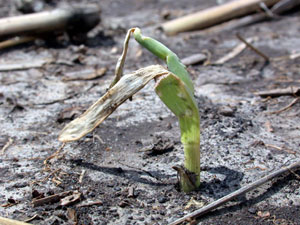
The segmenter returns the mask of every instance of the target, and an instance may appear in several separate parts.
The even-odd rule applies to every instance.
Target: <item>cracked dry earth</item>
[[[105,92],[112,79],[115,64],[121,53],[126,30],[131,27],[139,26],[145,34],[158,39],[183,58],[204,51],[211,53],[211,63],[227,54],[240,42],[235,35],[236,31],[227,31],[216,34],[188,33],[168,37],[154,28],[165,20],[164,16],[167,11],[172,18],[215,5],[216,1],[160,1],[154,0],[140,1],[136,0],[116,1],[54,1],[54,4],[97,3],[102,9],[102,22],[89,35],[89,39],[83,45],[76,45],[67,40],[35,42],[1,51],[0,64],[52,59],[52,63],[47,63],[40,67],[23,70],[0,72],[0,125],[2,133],[0,140],[1,153],[0,158],[0,216],[23,221],[30,219],[31,224],[167,224],[260,178],[275,170],[299,160],[300,146],[299,118],[300,104],[294,100],[300,96],[290,95],[267,98],[260,97],[254,92],[294,86],[299,86],[299,58],[285,57],[300,51],[299,14],[297,10],[285,15],[279,20],[258,23],[238,30],[243,37],[258,37],[253,44],[270,58],[271,62],[265,66],[265,60],[247,48],[240,55],[221,65],[195,65],[187,67],[195,83],[195,94],[201,117],[201,186],[199,190],[188,194],[178,191],[176,171],[171,167],[183,163],[183,151],[180,141],[180,133],[177,120],[168,110],[154,93],[152,82],[122,105],[92,133],[78,141],[66,144],[63,149],[57,139],[59,132],[68,122],[82,113]],[[300,224],[300,170],[271,181],[242,196],[197,220],[198,224]],[[148,65],[162,63],[131,40],[124,72],[129,72]],[[106,73],[99,78],[91,80],[71,80],[72,76],[81,76],[106,67]],[[18,14],[11,2],[1,0],[0,17]],[[52,201],[39,203],[36,199],[50,196]],[[294,101],[291,107],[281,110]],[[64,199],[64,204],[58,200]]]

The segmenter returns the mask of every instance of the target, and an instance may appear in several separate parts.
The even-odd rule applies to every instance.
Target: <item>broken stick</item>
[[[273,89],[265,91],[254,92],[255,95],[259,95],[261,97],[275,97],[291,95],[294,96],[299,96],[300,94],[300,87],[294,86],[290,86],[290,87],[278,89]]]
[[[0,224],[3,225],[29,225],[31,224],[27,223],[20,221],[15,220],[6,218],[0,216]]]
[[[1,62],[4,64],[0,64],[0,72],[11,71],[20,70],[24,70],[32,68],[38,68],[42,67],[47,64],[51,63],[55,60],[51,59],[38,59],[32,60],[31,58],[31,61],[19,62],[12,62],[14,63],[8,62]]]
[[[266,176],[261,178],[256,181],[245,186],[230,194],[225,196],[218,200],[211,203],[206,206],[187,215],[169,224],[170,225],[175,225],[180,224],[186,221],[194,218],[199,217],[211,211],[235,198],[252,190],[259,186],[264,184],[274,178],[284,174],[284,173],[291,172],[296,169],[299,169],[300,165],[300,161],[292,164],[286,167],[284,166],[280,169]]]
[[[268,56],[266,55],[258,49],[251,44],[238,33],[236,35],[239,40],[241,41],[248,47],[257,54],[266,60],[266,62],[269,62],[270,61]]]
[[[46,204],[58,202],[59,201],[63,198],[73,193],[71,192],[73,191],[68,191],[64,192],[56,194],[42,198],[38,199],[34,199],[32,202],[33,206],[36,207]]]
[[[82,8],[72,8],[74,7],[67,8],[55,9],[55,10],[18,16],[5,18],[0,19],[0,37],[16,35],[28,35],[26,34],[34,35],[52,31],[57,31],[68,30],[71,32],[87,32],[98,24],[100,20],[100,10],[94,6]]]
[[[267,13],[263,12],[254,14],[252,15],[246,16],[242,18],[229,21],[205,30],[203,30],[207,33],[216,33],[227,30],[233,30],[238,28],[243,27],[256,23],[266,20],[273,19],[279,17],[276,15],[280,15],[294,8],[299,5],[300,5],[300,1],[298,0],[281,0],[272,7],[269,11],[272,16],[271,16]]]
[[[11,138],[9,138],[9,139],[6,144],[5,144],[1,150],[1,154],[2,156],[5,152],[8,147],[9,149],[9,146],[13,143],[13,139]]]
[[[247,45],[244,43],[240,43],[240,44],[236,46],[233,50],[213,63],[215,65],[221,65],[237,56],[238,55],[245,49],[246,49]],[[248,44],[249,43],[250,43],[259,39],[256,37],[252,37],[254,38],[249,38],[246,40]]]
[[[234,18],[249,14],[259,10],[260,8],[259,3],[264,3],[268,7],[269,7],[277,3],[280,0],[235,0],[237,1],[232,1],[222,5],[210,8],[179,18],[170,21],[162,24],[162,29],[168,34],[175,34],[181,32],[189,31],[206,28],[210,26],[215,25],[228,20]]]
[[[37,38],[33,36],[22,36],[20,37],[18,36],[12,39],[7,40],[0,42],[0,50],[10,47],[25,43],[27,43],[35,40]]]

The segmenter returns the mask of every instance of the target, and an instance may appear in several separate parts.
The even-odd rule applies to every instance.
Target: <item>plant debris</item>
[[[95,205],[103,205],[103,202],[100,200],[88,200],[81,202],[82,203],[76,205],[76,207],[89,207]]]
[[[69,208],[67,210],[67,217],[69,220],[70,221],[74,224],[77,224],[78,223],[78,219],[77,214],[75,209]]]
[[[101,77],[106,74],[107,68],[105,67],[103,67],[98,69],[92,70],[88,70],[78,71],[70,73],[65,74],[65,75],[62,80],[65,81],[72,81],[89,80],[93,80]]]
[[[80,200],[81,196],[81,193],[77,191],[75,191],[70,195],[68,195],[63,198],[60,199],[60,205],[64,206],[68,206],[73,204]]]
[[[290,95],[295,96],[299,96],[300,94],[300,87],[294,86],[289,86],[291,87],[283,88],[274,89],[263,91],[255,92],[254,94],[258,95],[262,97],[276,97]]]
[[[205,62],[207,60],[207,56],[206,55],[202,53],[197,53],[199,54],[194,54],[185,58],[184,58],[180,61],[185,65],[187,66],[192,65],[199,64]]]
[[[11,138],[9,138],[5,145],[2,147],[1,151],[1,155],[5,154],[5,152],[13,142],[13,139]]]
[[[52,195],[37,199],[33,199],[32,202],[33,206],[36,207],[46,204],[54,203],[58,202],[65,197],[68,196],[74,192],[70,191],[67,191],[65,192],[64,192]]]

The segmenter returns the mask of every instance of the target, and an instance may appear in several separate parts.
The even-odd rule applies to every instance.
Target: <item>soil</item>
[[[299,101],[284,111],[278,111],[296,100],[297,95],[289,95],[272,98],[261,98],[254,92],[299,85],[300,57],[291,59],[287,56],[300,51],[299,12],[295,10],[284,15],[280,19],[262,22],[233,31],[226,31],[219,33],[191,32],[169,37],[155,28],[164,21],[215,5],[215,1],[194,0],[176,1],[135,0],[119,1],[48,1],[44,8],[52,8],[62,4],[77,4],[96,3],[102,8],[102,22],[88,34],[87,40],[80,44],[74,43],[65,36],[55,39],[41,40],[1,51],[0,63],[4,64],[52,59],[54,61],[37,68],[1,72],[0,96],[1,130],[0,147],[2,151],[0,157],[0,216],[24,221],[29,219],[32,224],[167,224],[254,181],[275,170],[299,160],[300,132]],[[63,149],[57,138],[59,133],[66,124],[83,112],[105,92],[112,79],[116,62],[121,53],[126,30],[137,25],[143,33],[163,42],[182,59],[196,53],[210,52],[212,63],[230,52],[240,42],[235,35],[237,31],[244,37],[259,37],[253,44],[271,59],[267,65],[264,59],[249,49],[245,49],[240,55],[221,65],[195,65],[187,67],[195,83],[195,94],[201,118],[201,188],[187,195],[178,189],[176,172],[171,166],[181,165],[184,158],[178,121],[153,92],[153,81],[121,106],[92,133],[78,141],[66,144]],[[278,178],[197,219],[197,224],[300,224],[300,170]],[[131,41],[124,72],[129,72],[148,65],[163,63],[139,46],[135,41]],[[67,80],[72,74],[76,76],[104,67],[108,70],[102,77],[90,80]],[[62,193],[70,190],[73,198],[63,205],[55,198],[43,204],[33,205],[37,199]],[[20,15],[12,2],[1,0],[0,17]]]

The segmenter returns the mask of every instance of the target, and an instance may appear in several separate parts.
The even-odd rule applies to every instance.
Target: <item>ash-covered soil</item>
[[[200,32],[186,33],[168,37],[156,29],[167,17],[172,18],[215,5],[215,1],[140,1],[136,0],[118,1],[81,1],[52,1],[49,8],[62,4],[95,3],[101,7],[102,23],[89,33],[88,40],[83,44],[77,45],[66,39],[39,41],[1,51],[0,64],[32,62],[38,60],[48,60],[52,61],[37,68],[0,72],[0,126],[2,133],[0,140],[0,173],[0,216],[24,221],[30,219],[32,224],[167,224],[260,178],[275,170],[299,160],[300,147],[299,116],[300,106],[297,95],[289,95],[263,99],[254,92],[299,85],[299,58],[287,57],[300,51],[299,14],[297,10],[284,15],[281,19],[263,22],[233,31],[211,34]],[[121,106],[92,133],[78,141],[66,144],[63,149],[57,138],[62,128],[70,121],[82,113],[105,92],[113,77],[116,62],[122,51],[123,41],[128,28],[139,26],[143,33],[163,42],[181,58],[203,52],[211,56],[210,62],[214,62],[231,51],[236,46],[241,43],[236,36],[237,30],[244,38],[255,37],[259,38],[253,44],[271,59],[266,65],[264,59],[249,49],[245,49],[240,55],[221,65],[195,65],[187,67],[195,83],[195,94],[201,117],[201,186],[199,190],[188,194],[178,191],[176,171],[171,166],[182,164],[184,158],[178,121],[156,96],[153,81]],[[300,224],[300,170],[287,175],[279,177],[200,218],[197,222],[201,224]],[[124,72],[129,72],[148,65],[163,63],[139,46],[135,41],[131,41]],[[74,195],[81,194],[77,200],[62,206],[59,201],[49,202],[39,205],[34,204],[34,199],[60,194],[67,191]],[[67,78],[105,67],[107,72],[99,78],[91,80],[71,80]],[[0,17],[19,15],[12,2],[1,0]]]

